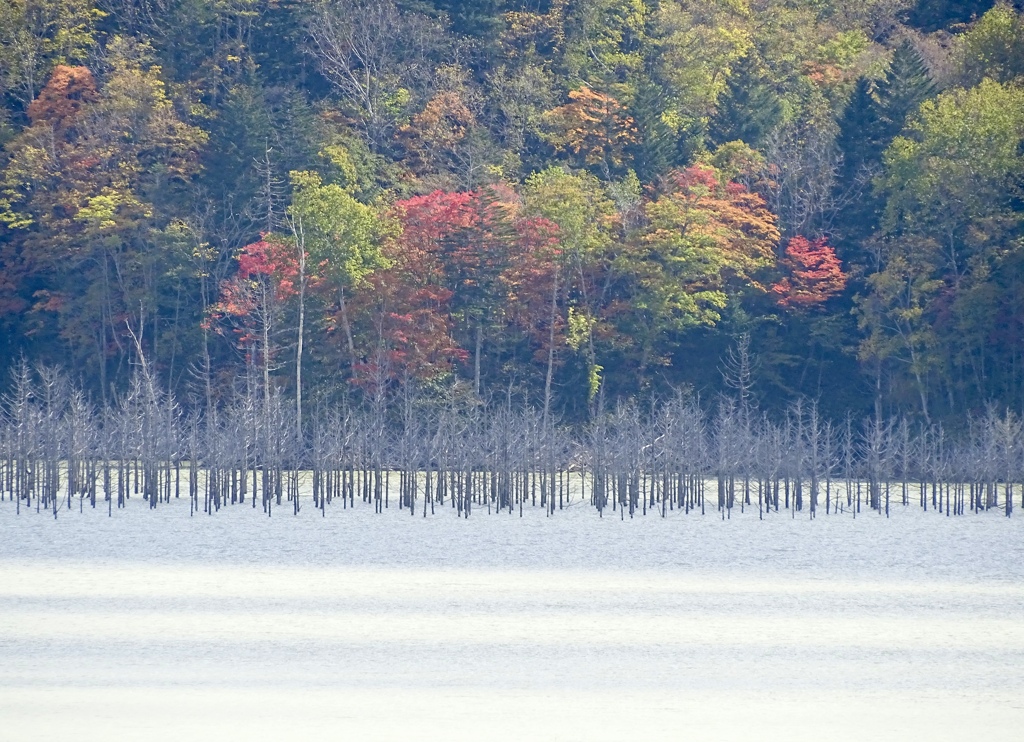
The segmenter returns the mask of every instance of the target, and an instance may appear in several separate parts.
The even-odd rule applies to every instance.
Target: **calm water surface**
[[[426,520],[391,511],[377,517],[368,509],[267,517],[246,507],[190,519],[186,500],[151,512],[135,499],[125,511],[15,515],[11,502],[0,503],[0,740],[588,740],[1018,740],[1024,738],[1024,520],[991,514],[954,518],[897,509],[890,521],[873,515],[793,519],[780,513],[760,523],[754,511],[723,522],[711,515],[602,519],[585,507],[512,516],[477,513],[467,522],[446,511]]]

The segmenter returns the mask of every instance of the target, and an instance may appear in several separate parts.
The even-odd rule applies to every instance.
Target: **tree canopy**
[[[0,355],[73,366],[90,393],[104,400],[124,389],[139,350],[161,383],[179,397],[217,406],[244,377],[293,395],[301,421],[302,400],[368,399],[416,383],[442,396],[465,392],[480,402],[503,396],[575,420],[627,398],[655,398],[688,389],[705,397],[730,388],[722,370],[740,338],[756,363],[748,392],[766,409],[808,395],[830,416],[872,410],[954,420],[992,403],[1024,410],[1024,15],[1019,3],[934,0],[574,0],[459,2],[452,0],[240,0],[197,3],[184,0],[0,0]]]

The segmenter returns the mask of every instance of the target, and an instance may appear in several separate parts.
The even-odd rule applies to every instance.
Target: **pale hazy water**
[[[378,517],[368,508],[329,510],[325,520],[310,507],[296,519],[282,507],[271,520],[247,506],[189,519],[187,500],[151,511],[135,498],[125,512],[62,513],[58,520],[0,504],[0,740],[587,740],[1024,740],[1024,520],[992,514],[954,518],[897,508],[892,519],[774,515],[758,523],[756,511],[723,522],[713,515],[599,519],[591,509],[576,507],[546,518],[543,512],[458,519],[446,508],[428,520],[391,510]]]

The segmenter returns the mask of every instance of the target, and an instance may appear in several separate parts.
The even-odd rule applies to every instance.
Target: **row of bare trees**
[[[0,411],[0,497],[22,507],[52,513],[105,503],[109,514],[139,496],[151,507],[188,497],[192,513],[214,513],[229,505],[260,506],[266,515],[283,506],[297,514],[305,504],[325,514],[328,506],[355,508],[356,499],[380,512],[393,506],[424,517],[446,506],[465,518],[477,509],[511,514],[539,506],[548,513],[583,504],[621,516],[714,510],[724,518],[755,507],[761,519],[775,513],[890,513],[892,507],[914,505],[950,516],[999,508],[1010,516],[1017,496],[1024,508],[1024,424],[1014,413],[992,410],[967,422],[965,431],[953,438],[937,426],[920,426],[906,419],[826,420],[812,401],[797,401],[779,420],[755,413],[739,394],[708,407],[693,398],[674,398],[646,409],[623,404],[579,428],[557,425],[541,411],[480,403],[472,395],[420,396],[408,386],[391,395],[380,393],[358,406],[320,404],[299,434],[294,408],[273,391],[267,399],[257,379],[241,379],[231,405],[192,413],[157,388],[143,365],[126,393],[99,410],[57,370],[19,365]]]

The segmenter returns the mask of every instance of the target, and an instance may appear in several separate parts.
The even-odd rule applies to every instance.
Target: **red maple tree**
[[[353,299],[353,315],[362,317],[369,325],[367,329],[374,346],[357,366],[359,383],[373,385],[408,375],[417,378],[427,378],[450,369],[453,363],[466,359],[466,352],[459,348],[452,337],[452,322],[449,310],[452,292],[446,285],[444,265],[441,257],[443,241],[455,230],[466,227],[472,222],[471,193],[436,192],[400,201],[393,206],[393,214],[402,227],[401,235],[384,245],[383,252],[390,265],[368,277],[368,288]]]
[[[812,241],[802,236],[795,236],[788,242],[784,258],[779,262],[787,275],[771,287],[779,305],[789,308],[806,308],[818,306],[845,289],[848,276],[842,269],[842,265],[834,250],[824,237]]]
[[[241,344],[246,347],[256,342],[264,325],[273,325],[274,317],[281,305],[297,293],[296,283],[298,274],[297,256],[291,246],[264,233],[261,240],[243,247],[237,256],[238,270],[234,277],[221,283],[219,301],[210,308],[202,326],[208,329],[217,327],[217,323],[229,319]]]
[[[507,291],[506,313],[509,323],[528,337],[534,349],[534,361],[543,362],[552,344],[557,348],[565,345],[565,320],[556,305],[565,293],[564,281],[559,276],[559,258],[561,254],[558,225],[541,217],[520,219],[516,224],[517,239],[513,259],[500,278]]]

